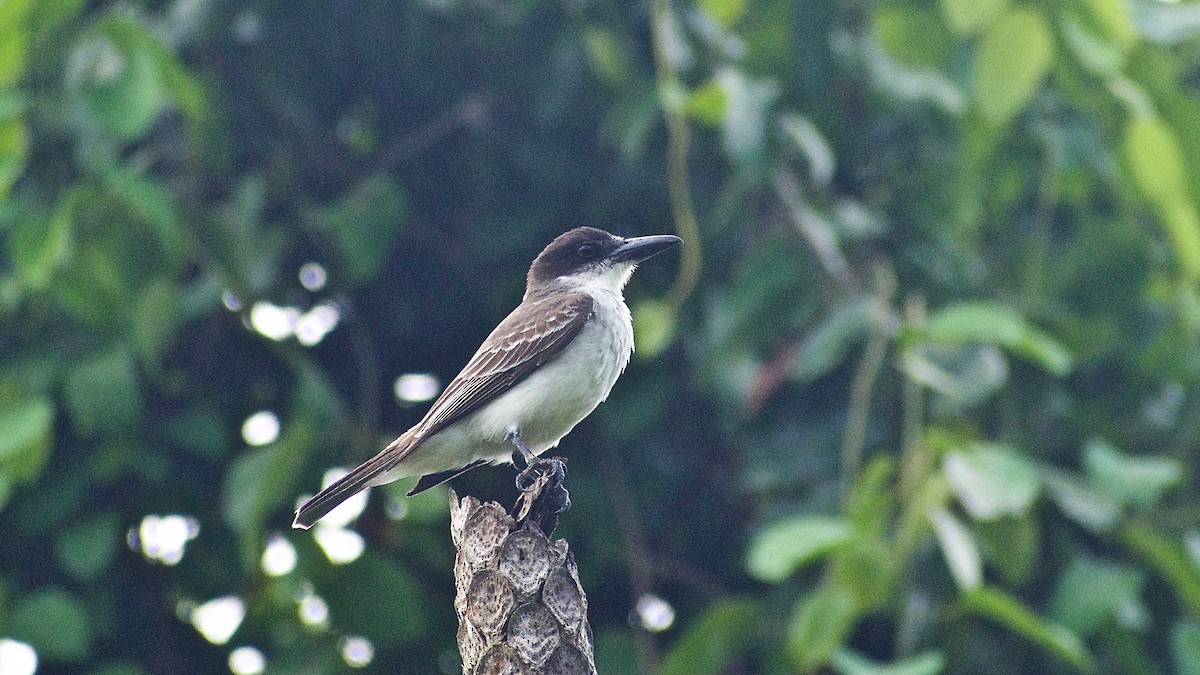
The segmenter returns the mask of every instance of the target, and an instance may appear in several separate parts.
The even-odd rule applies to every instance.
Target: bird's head
[[[578,227],[558,236],[535,259],[528,273],[526,296],[541,289],[556,287],[605,289],[620,293],[638,263],[680,242],[680,238],[673,235],[658,235],[623,238],[593,227]]]

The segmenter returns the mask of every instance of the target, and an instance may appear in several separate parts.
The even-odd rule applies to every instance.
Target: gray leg
[[[518,432],[514,431],[507,434],[506,441],[512,444],[519,453],[524,462],[525,468],[529,467],[535,460],[535,456],[525,443]],[[514,461],[516,456],[514,453]]]

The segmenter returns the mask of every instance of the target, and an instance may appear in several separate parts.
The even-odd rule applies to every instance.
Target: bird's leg
[[[560,489],[566,473],[565,460],[561,458],[537,458],[527,446],[517,431],[507,433],[506,440],[516,448],[517,452],[513,453],[514,464],[522,469],[516,479],[516,487],[523,493],[527,493],[534,489],[544,476],[544,486],[549,485],[552,491],[561,490],[563,494],[561,507],[562,511],[569,506],[569,497],[566,497],[566,491]],[[518,456],[524,466],[517,462]]]
[[[506,436],[506,441],[510,443],[516,448],[517,452],[513,454],[514,464],[523,470],[527,470],[535,461],[535,456],[525,443],[517,431],[511,431]],[[522,467],[517,461],[518,456],[524,462]]]

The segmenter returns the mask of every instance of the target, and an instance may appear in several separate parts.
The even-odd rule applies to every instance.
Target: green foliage
[[[554,234],[578,224],[634,234],[675,231],[685,239],[678,278],[667,255],[644,266],[628,289],[638,351],[610,399],[563,441],[574,505],[559,527],[577,555],[602,672],[948,674],[1200,671],[1200,496],[1195,449],[1200,440],[1200,101],[1193,84],[1200,60],[1194,5],[1107,0],[794,3],[781,0],[624,3],[179,3],[0,0],[0,531],[0,637],[30,644],[46,669],[95,673],[224,672],[239,646],[260,650],[270,672],[343,673],[346,639],[368,638],[378,672],[455,670],[453,591],[444,488],[406,499],[407,483],[374,490],[364,513],[345,530],[290,531],[291,510],[331,466],[354,466],[421,417],[425,407],[389,395],[399,375],[431,373],[443,384],[519,297],[526,264]],[[194,607],[231,597],[246,610],[227,643],[210,642],[194,626]],[[511,501],[511,471],[486,467],[455,481],[458,491]],[[641,618],[637,600],[650,592],[670,604],[669,621]],[[279,421],[279,432],[256,438],[242,427],[256,412]],[[326,553],[329,536],[363,548],[351,563]]]
[[[1015,8],[1008,11],[985,30],[976,57],[973,70],[974,83],[980,109],[985,117],[995,124],[1006,123],[1026,106],[1042,83],[1054,61],[1054,41],[1048,21],[1042,13],[1031,8]]]
[[[849,541],[852,535],[850,528],[841,520],[827,517],[809,516],[776,521],[753,538],[748,554],[747,569],[752,576],[766,582],[778,582],[784,580],[798,567]]]
[[[755,631],[758,606],[755,602],[735,599],[716,602],[699,617],[664,659],[659,672],[665,675],[686,675],[692,673],[718,672],[724,665],[748,644]]]

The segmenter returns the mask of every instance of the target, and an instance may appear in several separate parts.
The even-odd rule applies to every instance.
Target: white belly
[[[510,432],[518,432],[530,450],[539,455],[554,446],[608,396],[617,379],[627,364],[633,349],[633,335],[629,312],[620,296],[610,292],[596,293],[592,317],[579,334],[555,359],[539,368],[512,389],[473,413],[443,429],[424,442],[379,482],[389,482],[400,477],[433,473],[460,468],[480,459],[493,464],[510,461],[514,448],[506,439]]]

